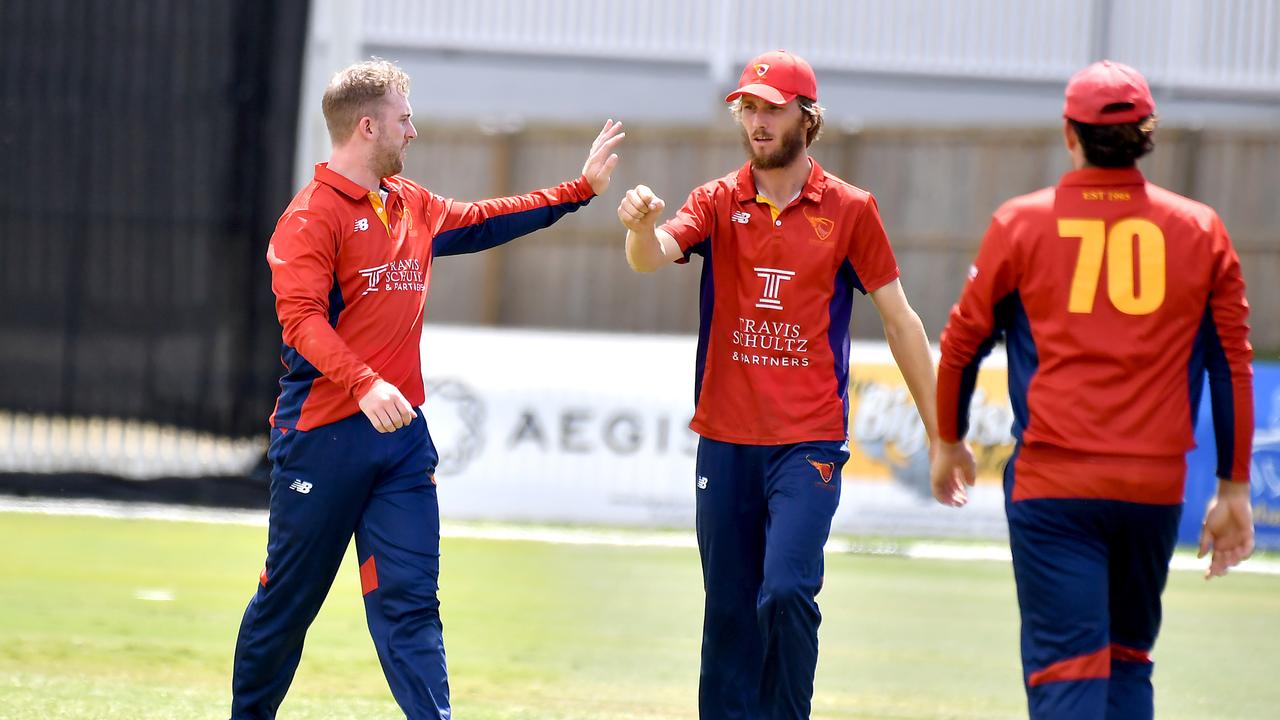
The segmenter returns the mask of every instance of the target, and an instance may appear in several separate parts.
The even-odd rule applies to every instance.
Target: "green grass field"
[[[261,566],[266,529],[253,527],[0,513],[0,718],[32,719],[226,718],[231,660],[237,624]],[[443,550],[442,602],[456,716],[466,720],[695,718],[701,590],[696,550],[686,549],[586,546],[445,538]],[[1005,563],[924,561],[836,554],[828,557],[814,718],[985,719],[1025,717],[1017,658],[1017,617],[1010,569]],[[1175,572],[1166,595],[1165,628],[1156,654],[1157,710],[1160,718],[1272,718],[1280,716],[1280,577],[1238,574],[1207,584],[1193,572]],[[354,560],[350,557],[312,631],[294,687],[281,709],[280,718],[402,718],[387,692],[363,620]],[[172,593],[172,600],[139,600],[147,591]]]

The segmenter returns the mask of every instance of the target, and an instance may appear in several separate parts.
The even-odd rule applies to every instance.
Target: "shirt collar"
[[[1062,176],[1059,186],[1113,186],[1142,185],[1146,182],[1142,172],[1135,167],[1125,168],[1107,168],[1088,167],[1077,170],[1069,171]]]
[[[314,180],[328,185],[354,200],[364,199],[369,194],[366,189],[348,178],[329,168],[327,162],[316,163]]]
[[[820,203],[826,182],[825,172],[815,158],[810,157],[811,168],[809,176],[801,190],[800,197],[807,199],[815,203]],[[736,177],[735,196],[738,202],[755,201],[758,192],[755,184],[749,160],[739,170]]]
[[[369,191],[345,176],[329,168],[327,162],[316,163],[314,180],[328,185],[354,200],[361,200],[369,196]],[[396,193],[399,189],[398,177],[380,178],[380,187],[385,189],[392,194]]]

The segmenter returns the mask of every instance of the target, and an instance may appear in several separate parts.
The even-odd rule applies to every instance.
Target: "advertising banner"
[[[696,340],[693,336],[650,336],[483,329],[429,325],[424,329],[423,354],[428,397],[424,412],[442,460],[436,477],[445,517],[595,524],[692,527],[697,437],[687,426],[693,411],[693,380]],[[998,469],[1011,452],[1010,421],[1002,353],[994,353],[984,367],[974,405],[974,438],[981,458],[982,476],[968,507],[958,511],[937,505],[928,490],[926,438],[904,383],[883,343],[854,343],[851,379],[851,459],[845,468],[841,504],[834,523],[836,533],[1002,537],[1005,533]]]
[[[1272,549],[1280,548],[1280,363],[1256,362],[1254,368],[1255,429],[1251,467],[1251,487],[1257,547]],[[1185,506],[1179,532],[1179,542],[1197,544],[1206,504],[1216,492],[1217,481],[1216,477],[1217,455],[1213,432],[1209,391],[1207,381],[1203,391],[1196,432],[1197,448],[1188,454],[1188,473]]]

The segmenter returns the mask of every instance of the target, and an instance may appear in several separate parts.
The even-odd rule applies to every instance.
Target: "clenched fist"
[[[665,206],[664,201],[656,196],[650,188],[644,185],[639,185],[627,191],[618,208],[618,216],[623,225],[629,230],[640,233],[652,232],[657,220]]]

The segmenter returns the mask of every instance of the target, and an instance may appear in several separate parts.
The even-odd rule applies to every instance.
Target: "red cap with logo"
[[[800,57],[783,50],[765,52],[748,62],[740,77],[739,88],[726,96],[725,101],[730,102],[744,95],[752,95],[775,105],[785,105],[799,95],[817,101],[817,85],[815,75],[810,65]]]
[[[1095,125],[1111,125],[1138,122],[1155,113],[1155,103],[1146,80],[1136,69],[1124,64],[1107,60],[1103,60],[1092,64],[1075,74],[1067,85],[1065,93],[1064,117],[1078,122]]]

